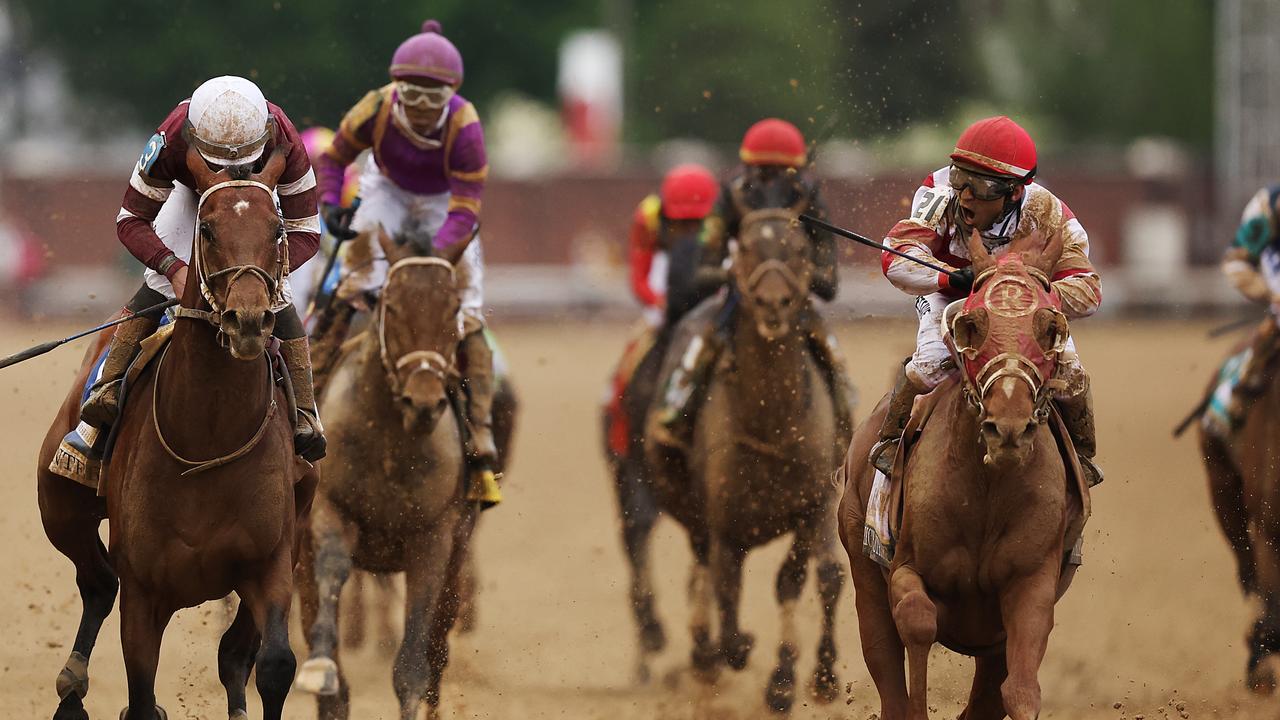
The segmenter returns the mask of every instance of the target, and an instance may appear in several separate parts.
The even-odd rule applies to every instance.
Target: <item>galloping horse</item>
[[[1245,595],[1256,595],[1261,601],[1259,611],[1248,637],[1247,683],[1255,692],[1272,694],[1280,682],[1280,595],[1280,519],[1275,510],[1280,504],[1280,464],[1277,457],[1275,439],[1280,432],[1280,378],[1273,367],[1264,369],[1265,389],[1260,396],[1250,400],[1239,427],[1228,435],[1213,431],[1200,422],[1199,440],[1206,468],[1214,512],[1235,556],[1239,583]],[[1217,388],[1220,379],[1216,373],[1209,394]],[[1256,357],[1252,362],[1267,362]]]
[[[738,615],[742,565],[748,550],[789,532],[795,537],[776,581],[782,628],[779,659],[765,695],[771,708],[785,712],[794,702],[794,672],[798,654],[795,620],[796,603],[806,579],[809,556],[816,553],[823,617],[814,688],[818,700],[831,701],[839,690],[835,672],[834,611],[844,576],[837,557],[834,509],[835,491],[830,479],[844,445],[823,375],[812,358],[804,334],[798,331],[797,313],[812,312],[808,298],[812,270],[811,245],[791,210],[771,209],[749,212],[743,219],[730,273],[743,302],[735,314],[731,343],[712,375],[687,454],[656,441],[657,419],[651,414],[646,429],[645,447],[659,505],[687,529],[696,562],[690,584],[693,607],[693,667],[703,679],[714,679],[721,659],[736,671],[745,668],[754,638],[739,630]],[[713,589],[719,606],[720,647],[713,646],[709,624]],[[683,321],[676,333],[696,332],[695,323],[706,321],[706,304]],[[665,362],[665,378],[681,359],[674,350]],[[687,347],[676,339],[672,348]]]
[[[701,231],[701,227],[684,234],[668,233],[664,238],[668,260],[666,322],[658,329],[632,342],[647,342],[647,349],[629,346],[623,362],[636,362],[628,381],[619,398],[620,413],[609,410],[602,414],[604,452],[615,483],[621,517],[623,541],[631,573],[630,600],[639,635],[641,653],[638,669],[638,678],[644,682],[649,676],[647,657],[661,651],[666,645],[665,632],[655,612],[649,553],[650,536],[660,513],[654,498],[644,448],[644,422],[658,389],[659,374],[677,321],[710,292],[696,286],[694,275],[697,266]],[[628,357],[639,352],[640,358]]]
[[[311,654],[298,676],[298,687],[317,694],[321,719],[349,717],[349,689],[338,662],[338,599],[352,566],[372,572],[406,572],[405,634],[392,671],[402,719],[415,719],[424,699],[433,718],[438,710],[441,677],[448,660],[448,634],[458,612],[459,578],[479,509],[466,499],[462,440],[449,389],[458,372],[454,365],[459,337],[458,298],[453,267],[444,259],[414,256],[411,247],[397,245],[379,231],[378,238],[391,265],[370,328],[343,348],[323,398],[330,453],[312,520],[313,552],[303,558],[315,580],[302,588]]]
[[[1076,568],[1063,562],[1087,518],[1087,491],[1076,492],[1059,440],[1045,421],[1058,422],[1050,406],[1058,355],[1068,336],[1067,323],[1046,274],[1061,254],[1061,238],[1031,234],[997,261],[990,257],[975,232],[968,243],[977,280],[966,304],[949,306],[944,322],[963,369],[961,384],[945,384],[918,403],[937,402],[906,462],[900,533],[888,571],[861,553],[874,470],[866,460],[884,415],[884,402],[858,427],[842,470],[846,485],[840,508],[840,533],[852,566],[864,660],[880,694],[883,720],[927,720],[927,658],[934,641],[976,658],[976,671],[964,720],[1010,716],[1018,720],[1038,717],[1041,699],[1037,675],[1052,627],[1055,600],[1065,591]],[[909,689],[903,666],[904,646],[909,666]]]
[[[116,451],[102,479],[106,507],[88,489],[44,470],[60,435],[75,422],[75,403],[68,397],[42,449],[38,492],[46,531],[53,543],[75,563],[85,609],[71,658],[57,681],[62,700],[56,718],[87,718],[80,700],[88,689],[87,660],[103,618],[111,611],[118,572],[121,590],[122,640],[130,700],[123,720],[152,720],[166,715],[155,703],[154,683],[163,631],[175,611],[235,592],[242,598],[240,610],[219,644],[219,676],[227,692],[229,717],[247,718],[245,687],[254,665],[265,718],[280,718],[296,662],[288,642],[288,615],[292,595],[297,525],[309,507],[314,478],[295,458],[286,398],[276,387],[272,365],[264,356],[275,318],[270,308],[279,299],[287,259],[284,230],[272,191],[286,160],[278,149],[258,175],[232,177],[228,169],[214,173],[193,149],[186,158],[200,193],[192,275],[168,345],[160,359],[142,373],[129,391],[141,399],[126,407],[117,425]],[[97,538],[97,523],[110,516],[110,562]]]

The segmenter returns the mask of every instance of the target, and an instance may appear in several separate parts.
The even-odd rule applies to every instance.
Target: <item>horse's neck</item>
[[[166,423],[166,434],[173,423],[191,426],[202,433],[258,424],[262,418],[258,410],[266,407],[275,386],[268,384],[263,360],[246,361],[233,358],[228,350],[218,346],[214,329],[201,321],[189,319],[178,319],[164,357],[162,375],[155,378],[160,392],[160,411]],[[183,418],[191,418],[191,423],[181,423]]]
[[[771,343],[760,336],[749,313],[740,308],[736,315],[732,346],[733,356],[739,389],[729,395],[736,409],[736,422],[749,434],[764,439],[772,436],[783,435],[810,411],[812,388],[808,387],[809,382],[807,352],[802,334],[797,331]]]

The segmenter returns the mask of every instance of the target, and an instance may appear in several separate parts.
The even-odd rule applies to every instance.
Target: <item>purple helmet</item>
[[[461,56],[456,47],[441,34],[442,25],[433,19],[424,22],[421,33],[413,36],[403,42],[394,53],[389,71],[392,79],[429,78],[456,87],[461,84],[463,77],[463,64]]]

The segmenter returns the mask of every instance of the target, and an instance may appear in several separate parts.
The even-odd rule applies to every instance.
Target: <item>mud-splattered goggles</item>
[[[1010,178],[1002,178],[976,173],[951,164],[948,183],[958,194],[968,187],[976,199],[987,201],[1005,197],[1012,193],[1020,181]]]
[[[405,81],[397,81],[396,88],[398,98],[405,106],[435,109],[443,108],[449,101],[455,93],[454,87],[447,85],[432,87],[426,87]]]

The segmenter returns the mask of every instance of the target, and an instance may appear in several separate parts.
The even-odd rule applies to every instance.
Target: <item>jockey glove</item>
[[[966,267],[950,271],[948,279],[948,285],[950,289],[958,293],[968,294],[972,288],[974,280],[974,275],[972,267]]]
[[[339,240],[350,240],[358,235],[349,228],[354,214],[354,208],[349,208],[328,204],[324,204],[321,209],[326,228],[331,235]]]

